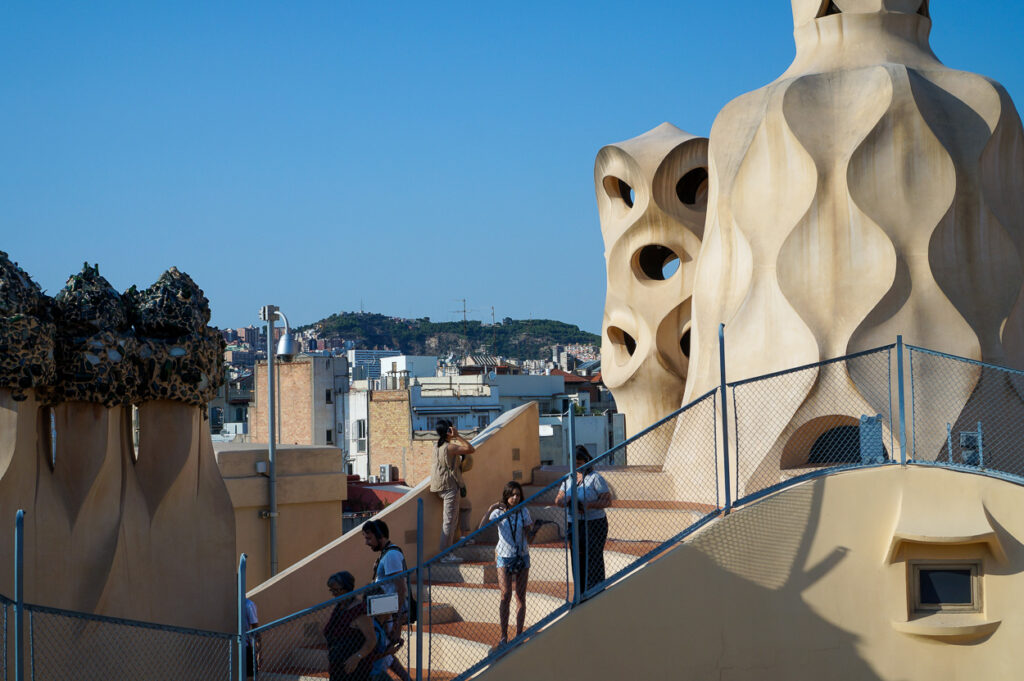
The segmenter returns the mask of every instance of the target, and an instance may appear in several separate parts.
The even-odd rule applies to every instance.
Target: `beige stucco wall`
[[[1019,679],[1019,642],[1024,636],[1024,544],[1024,487],[991,478],[939,469],[894,466],[839,474],[799,485],[716,521],[691,541],[584,605],[505,657],[481,677],[487,681],[644,678],[814,681],[974,679]],[[908,560],[917,558],[979,559],[982,564],[982,613],[908,621]],[[954,638],[921,634],[929,621],[934,626],[996,626],[994,633]],[[891,555],[894,535],[918,540],[900,544]]]
[[[349,570],[356,578],[356,586],[368,583],[375,555],[365,546],[361,531],[357,528],[331,542],[274,577],[250,590],[248,595],[258,604],[261,620],[265,623],[326,600],[329,595],[325,586],[327,577],[338,570]],[[517,475],[526,482],[539,462],[538,412],[536,403],[530,403],[502,415],[473,440],[475,446],[474,465],[463,477],[468,491],[467,498],[475,516],[500,497],[504,484]],[[426,559],[437,553],[440,533],[441,499],[429,490],[429,480],[424,480],[400,500],[389,506],[375,517],[388,523],[392,542],[402,547],[410,566],[415,563],[417,534],[416,529],[417,499],[423,499],[425,534],[423,540]],[[518,452],[518,459],[513,458],[514,449]]]
[[[342,451],[336,447],[310,447],[282,446],[276,449],[278,521],[278,570],[283,570],[338,537],[342,526],[342,503],[347,497],[347,477],[342,471]],[[256,472],[257,463],[269,460],[266,445],[240,445],[226,443],[217,445],[216,457],[234,508],[237,552],[247,554],[247,589],[259,584],[270,577],[269,519],[259,517],[261,511],[269,509],[269,478]]]
[[[0,390],[0,537],[3,547],[13,547],[14,511],[25,509],[25,600],[35,604],[99,614],[219,631],[234,631],[235,611],[234,585],[235,533],[230,501],[214,459],[208,424],[200,407],[162,399],[139,405],[139,444],[137,458],[131,441],[130,408],[73,401],[53,406],[56,430],[56,465],[50,465],[49,415],[32,394],[22,401],[13,400],[8,390]],[[9,548],[4,549],[0,563],[0,592],[13,597],[13,559]]]

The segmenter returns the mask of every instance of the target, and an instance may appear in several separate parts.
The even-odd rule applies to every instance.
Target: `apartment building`
[[[278,361],[274,362],[276,385],[275,416],[278,442],[286,444],[311,445],[337,445],[346,441],[347,403],[345,396],[349,390],[348,358],[344,357],[299,355],[289,362]],[[267,362],[261,361],[255,365],[255,399],[250,408],[250,441],[255,442],[267,442]]]
[[[381,374],[381,367],[380,360],[384,358],[400,356],[402,352],[394,350],[349,349],[346,354],[353,379],[358,380],[379,378]]]

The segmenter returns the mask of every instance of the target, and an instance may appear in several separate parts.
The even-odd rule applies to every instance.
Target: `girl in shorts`
[[[517,481],[509,481],[502,492],[502,501],[492,505],[481,519],[479,528],[498,518],[511,509],[510,513],[497,523],[498,539],[495,551],[498,583],[500,590],[499,619],[501,636],[497,648],[507,643],[508,624],[513,581],[517,604],[516,636],[521,635],[525,621],[525,600],[530,564],[528,545],[544,521],[533,521],[527,508],[520,505],[523,500],[523,489]]]

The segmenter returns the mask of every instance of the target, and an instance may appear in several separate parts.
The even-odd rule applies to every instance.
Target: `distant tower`
[[[1024,368],[1024,265],[1024,143],[1018,113],[1003,87],[983,77],[945,67],[933,54],[928,39],[931,27],[927,0],[793,0],[797,56],[779,80],[730,102],[717,117],[710,136],[711,193],[703,245],[694,282],[693,353],[684,400],[701,395],[719,383],[717,326],[724,321],[730,382],[887,344],[903,333],[908,342],[978,360]],[[768,458],[777,456],[789,438],[834,396],[821,395],[824,368],[817,379],[775,398],[779,416],[762,420],[760,436]],[[855,371],[838,364],[850,398],[848,418],[874,413],[889,396],[869,396]],[[934,390],[964,406],[977,384],[938,386]],[[938,379],[916,372],[918,386]],[[985,386],[1011,397],[1012,387]]]
[[[691,299],[695,260],[701,245],[707,199],[707,139],[693,136],[666,122],[641,136],[600,149],[595,164],[595,183],[607,265],[607,293],[602,332],[602,379],[614,394],[618,410],[625,414],[627,430],[633,434],[679,408],[689,364]]]

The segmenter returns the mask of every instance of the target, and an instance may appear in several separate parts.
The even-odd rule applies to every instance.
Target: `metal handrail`
[[[858,352],[840,357],[820,361],[774,372],[767,374],[727,383],[727,386],[734,388],[740,386],[810,369],[846,361],[892,349],[896,347],[895,343]]]
[[[237,637],[235,633],[218,632],[156,623],[68,610],[46,606],[25,603],[25,609],[30,612],[55,615],[110,624],[170,632],[180,634],[220,639],[231,640]]]
[[[909,350],[923,353],[929,355],[970,364],[983,368],[991,369],[1017,375],[1024,376],[1024,370],[1015,369],[951,354],[932,350],[908,344],[904,346]]]

